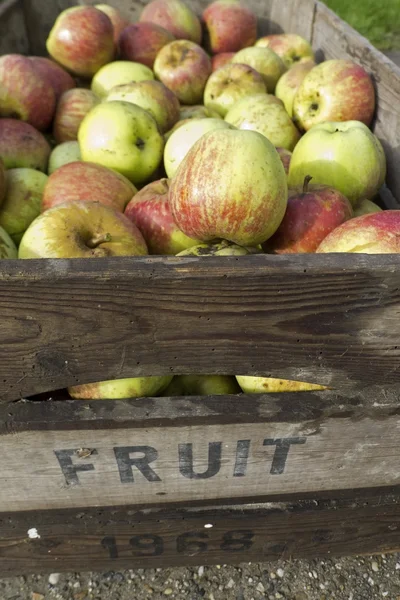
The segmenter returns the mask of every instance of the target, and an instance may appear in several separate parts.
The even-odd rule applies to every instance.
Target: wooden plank
[[[59,13],[68,8],[77,4],[74,0],[22,0],[24,8],[25,18],[30,46],[30,53],[34,55],[47,55],[46,44],[46,40],[51,29]]]
[[[313,31],[316,4],[315,0],[294,0],[290,1],[272,0],[270,19],[270,33],[296,33],[302,36],[307,40],[311,40]]]
[[[23,9],[21,0],[6,0],[0,3],[0,54],[13,53],[27,53],[29,50],[29,42],[27,38],[27,34],[24,19]]]
[[[372,75],[377,91],[378,105],[374,130],[384,146],[388,164],[388,170],[387,183],[396,199],[400,202],[400,171],[398,167],[400,160],[400,149],[399,145],[400,133],[400,113],[399,109],[400,89],[400,68],[396,65],[370,44],[368,40],[359,34],[336,15],[321,2],[317,2],[313,31],[313,45],[316,50],[320,50],[326,58],[348,58],[362,65]]]
[[[368,407],[357,399],[346,403],[343,398],[329,392],[325,394],[310,394],[233,398],[226,397],[158,399],[86,403],[82,402],[22,403],[2,410],[2,460],[0,464],[0,512],[126,505],[146,506],[235,500],[240,502],[288,497],[303,498],[315,493],[374,488],[400,488],[400,457],[398,453],[398,432],[400,424],[400,410],[397,404],[375,402]]]
[[[388,552],[400,550],[400,505],[396,497],[380,495],[366,499],[361,496],[346,500],[321,501],[318,497],[312,501],[299,503],[273,503],[256,507],[243,507],[139,511],[132,507],[121,509],[113,507],[91,510],[41,511],[13,514],[0,514],[0,571],[3,576],[31,572],[48,572],[119,569],[136,567],[159,567],[266,561],[280,559],[324,557]]]
[[[0,398],[5,401],[81,383],[106,379],[179,373],[216,373],[276,376],[325,384],[338,390],[359,390],[364,388],[394,390],[400,381],[400,271],[397,257],[389,255],[343,255],[258,256],[211,258],[126,258],[85,260],[9,261],[0,268],[0,339]]]

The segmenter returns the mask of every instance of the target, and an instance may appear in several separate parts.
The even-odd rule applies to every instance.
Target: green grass
[[[346,21],[367,38],[377,47],[382,50],[400,49],[400,0],[324,0],[327,5]]]

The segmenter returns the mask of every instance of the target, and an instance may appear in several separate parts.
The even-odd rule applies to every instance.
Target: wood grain
[[[291,0],[290,2],[279,0],[272,0],[270,16],[271,23],[270,25],[271,33],[296,33],[308,40],[312,40],[313,33],[316,4],[315,0]]]
[[[22,0],[6,0],[0,3],[0,55],[12,52],[26,54],[29,50],[29,43],[27,37],[27,33],[25,25]]]
[[[47,55],[46,44],[46,40],[51,29],[59,13],[68,8],[77,4],[74,0],[21,0],[24,8],[26,26],[30,47],[30,54],[37,55]]]

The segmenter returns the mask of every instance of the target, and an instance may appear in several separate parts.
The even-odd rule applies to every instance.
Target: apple
[[[77,136],[80,125],[85,115],[98,103],[98,99],[90,90],[83,88],[75,88],[63,93],[58,102],[53,124],[53,136],[58,143],[77,140]]]
[[[104,65],[113,60],[115,51],[113,26],[109,17],[100,10],[92,6],[76,6],[65,10],[58,16],[50,32],[46,43],[47,51],[54,60],[77,76],[90,78]]]
[[[162,159],[164,146],[164,140],[153,117],[142,108],[131,103],[120,101],[111,101],[99,104],[88,113],[82,122],[78,135],[82,160],[97,163],[117,171],[124,175],[135,184],[141,184],[147,181],[157,169]]]
[[[363,123],[356,121],[347,122],[327,122],[316,125],[301,138],[293,152],[289,172],[289,187],[301,186],[307,174],[313,178],[313,183],[324,184],[335,188],[348,198],[354,206],[360,199],[373,197],[384,182],[386,171],[386,161],[383,149],[377,137]]]
[[[115,86],[129,83],[150,80],[154,79],[153,71],[141,63],[128,61],[115,61],[106,65],[99,70],[93,78],[91,84],[91,90],[98,98],[103,99]]]
[[[203,13],[202,17],[205,27],[207,35],[208,46],[212,54],[231,52],[236,52],[249,46],[253,46],[257,38],[257,18],[253,12],[243,4],[236,0],[216,0],[207,6]]]
[[[4,200],[6,193],[6,184],[7,186],[6,179],[6,169],[4,165],[4,163],[0,157],[0,208]]]
[[[309,184],[310,178],[306,178],[302,189],[289,189],[289,193],[287,209],[282,222],[275,233],[263,246],[264,252],[276,254],[313,253],[328,234],[341,224],[353,217],[353,209],[348,199],[335,189],[327,186]]]
[[[0,225],[10,236],[14,243],[18,245],[25,231],[31,223],[40,213],[43,194],[48,178],[45,174],[36,170],[28,168],[15,168],[7,171],[6,175],[7,189],[5,199],[0,209]]]
[[[148,80],[121,85],[112,88],[106,99],[108,101],[118,100],[130,102],[137,105],[146,110],[153,116],[161,132],[164,133],[173,127],[180,117],[180,106],[179,101],[173,92],[172,92],[161,82]]]
[[[14,243],[11,238],[5,230],[0,226],[0,259],[18,259],[18,251]]]
[[[208,256],[241,256],[258,253],[258,248],[243,247],[228,241],[224,240],[219,242],[199,244],[181,252],[176,256],[199,256],[203,257]]]
[[[265,377],[241,376],[236,376],[237,381],[245,394],[260,394],[269,393],[290,392],[321,391],[327,389],[326,386],[304,382]]]
[[[164,46],[158,53],[154,63],[154,70],[156,77],[164,83],[177,97],[184,104],[193,105],[201,102],[206,83],[211,73],[211,63],[210,59],[204,50],[198,45],[193,42],[186,40],[176,40]]]
[[[374,254],[387,253],[400,253],[400,210],[386,210],[356,217],[344,223],[333,231],[325,238],[317,249],[317,253],[336,253],[341,252]]]
[[[130,25],[124,29],[119,38],[119,51],[122,59],[144,64],[151,69],[153,69],[155,59],[159,51],[167,44],[175,40],[175,36],[162,27],[154,23],[146,22],[138,22]]]
[[[68,90],[76,87],[76,83],[70,74],[59,65],[52,60],[45,57],[35,56],[28,57],[33,64],[35,69],[51,86],[55,94],[56,102],[64,92]]]
[[[292,33],[283,33],[281,34],[268,35],[259,39],[255,45],[257,47],[268,48],[274,51],[283,61],[287,69],[289,69],[295,65],[303,62],[309,59],[314,60],[314,53],[310,44],[308,41],[299,35]]]
[[[286,68],[281,58],[274,52],[267,48],[251,47],[238,51],[231,60],[232,63],[236,63],[248,65],[261,74],[265,83],[268,93],[274,93],[277,82],[286,70]]]
[[[173,34],[176,39],[182,39],[191,41],[197,44],[201,44],[202,30],[200,21],[194,12],[185,4],[180,0],[153,0],[143,8],[140,18],[140,22],[149,22],[157,24]]]
[[[60,144],[53,149],[50,155],[48,170],[49,175],[61,167],[72,162],[80,161],[81,159],[79,144],[77,141],[68,141]]]
[[[239,394],[241,390],[235,378],[230,376],[222,375],[181,375],[174,377],[172,381],[162,394],[164,397],[183,396],[197,396],[220,395],[226,395]]]
[[[159,395],[169,384],[172,380],[174,376],[162,376],[145,377],[129,378],[110,380],[74,386],[68,388],[69,395],[74,399],[97,400],[138,398],[143,397],[153,397]]]
[[[124,18],[121,13],[118,9],[108,4],[96,4],[95,8],[101,11],[106,14],[109,18],[112,24],[113,28],[113,35],[115,46],[117,47],[121,33],[129,25],[129,21]]]
[[[254,246],[263,242],[273,235],[283,219],[287,203],[287,178],[281,160],[273,145],[262,135],[257,132],[225,129],[208,132],[200,138],[185,157],[170,185],[169,200],[173,216],[179,228],[188,236],[205,241],[220,239],[231,241],[242,246]]]
[[[262,77],[258,72],[248,65],[228,63],[213,73],[209,78],[204,91],[204,104],[208,109],[216,111],[220,116],[224,117],[232,106],[239,100],[247,96],[262,93],[266,93],[266,86]]]
[[[221,119],[204,118],[206,119],[191,119],[185,124],[170,135],[164,149],[164,164],[167,175],[170,179],[173,177],[182,161],[192,147],[205,133],[218,129],[234,129],[234,127]]]
[[[215,111],[202,105],[195,105],[191,106],[181,106],[180,111],[180,115],[179,119],[180,121],[184,120],[206,118],[221,118],[218,112]]]
[[[35,67],[32,61],[27,57],[17,54],[8,54],[0,57],[0,117],[10,117],[27,122],[39,130],[45,130],[50,124],[53,118],[56,104],[55,94],[53,88],[48,81]]]
[[[46,173],[51,148],[43,134],[27,123],[14,119],[4,118],[0,120],[0,158],[3,162],[6,169],[21,167],[32,168]]]
[[[180,231],[174,220],[169,206],[168,199],[169,183],[168,179],[163,179],[150,183],[139,191],[132,199],[127,206],[124,213],[140,230],[148,246],[150,254],[161,255],[174,255],[199,243],[199,240],[194,239],[187,236]]]
[[[338,59],[332,59],[324,62],[314,67],[304,78],[296,93],[293,102],[293,117],[295,122],[301,130],[307,131],[315,125],[329,121],[360,121],[369,127],[371,123],[375,108],[375,92],[371,78],[364,68],[350,60]]]
[[[296,64],[280,77],[276,86],[275,93],[276,97],[282,100],[286,110],[291,118],[293,115],[293,101],[298,89],[306,75],[309,73],[316,63],[311,60],[307,60]]]
[[[42,204],[42,212],[52,208],[57,205],[75,201],[86,202],[97,202],[110,207],[119,212],[123,212],[126,206],[137,191],[134,185],[124,176],[101,165],[88,162],[76,161],[67,164],[59,168],[51,174],[45,187]]]
[[[374,213],[378,212],[381,212],[382,210],[377,204],[372,201],[367,199],[363,199],[358,203],[357,204],[354,209],[354,217],[363,216],[361,215]]]
[[[293,153],[288,150],[280,147],[276,147],[276,149],[280,157],[285,170],[286,175],[288,175],[292,154]]]
[[[248,96],[238,101],[228,112],[225,117],[225,121],[240,129],[256,131],[267,137],[274,146],[279,146],[291,151],[293,150],[300,138],[300,134],[287,113],[282,103],[274,96],[263,94]]]
[[[20,259],[49,258],[92,258],[112,256],[141,256],[147,254],[147,248],[144,240],[140,232],[134,224],[121,213],[98,202],[87,202],[73,201],[58,205],[44,212],[33,221],[24,234],[19,246],[18,255]]]
[[[225,65],[229,63],[235,54],[235,52],[225,52],[214,55],[211,60],[212,66],[212,70],[213,72]]]

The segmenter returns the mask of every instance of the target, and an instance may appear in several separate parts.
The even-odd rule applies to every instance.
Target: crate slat
[[[29,45],[25,23],[22,0],[6,0],[0,3],[0,55],[12,52],[26,54],[29,49]]]

